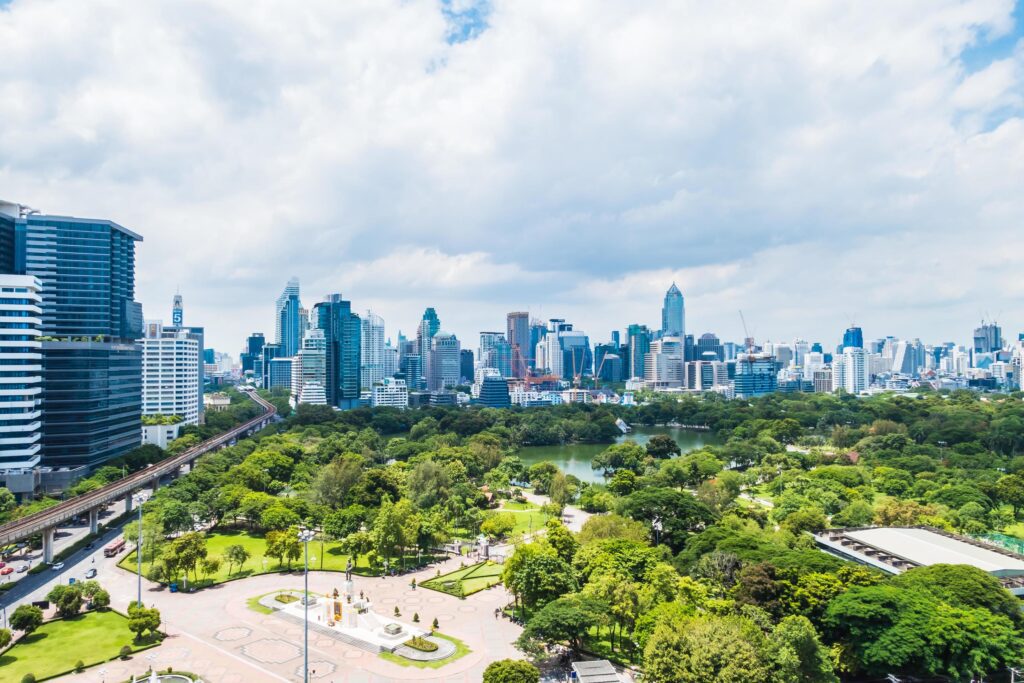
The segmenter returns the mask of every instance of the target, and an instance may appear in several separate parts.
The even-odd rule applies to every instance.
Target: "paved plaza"
[[[149,668],[186,670],[204,675],[208,683],[250,683],[302,680],[302,626],[276,615],[259,613],[247,607],[248,600],[282,589],[302,589],[302,572],[253,577],[221,585],[192,594],[173,594],[143,579],[143,601],[160,609],[168,637],[160,646],[142,653],[128,662],[116,661],[55,680],[82,683],[110,683],[122,681]],[[367,592],[379,613],[390,616],[397,605],[404,621],[410,622],[415,612],[426,629],[436,617],[442,633],[462,640],[471,650],[470,654],[438,669],[398,666],[374,654],[310,630],[310,680],[326,683],[388,683],[413,680],[434,683],[478,683],[487,664],[496,659],[518,656],[512,645],[522,629],[503,618],[496,619],[493,612],[511,599],[501,585],[473,595],[464,600],[423,588],[411,589],[410,581],[414,576],[418,582],[460,567],[461,559],[454,558],[417,573],[388,579],[354,577],[355,590]],[[136,576],[114,567],[112,561],[104,558],[99,581],[112,592],[115,607],[125,609],[136,593]],[[343,573],[310,572],[310,590],[322,594],[342,588]]]

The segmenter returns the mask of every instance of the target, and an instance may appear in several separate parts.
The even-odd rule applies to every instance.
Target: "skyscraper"
[[[414,384],[407,379],[411,387],[416,386],[422,386],[430,376],[430,359],[432,347],[432,338],[440,329],[440,321],[434,308],[429,306],[425,311],[417,330],[417,346],[421,362],[421,369],[424,381]]]
[[[651,335],[650,331],[646,325],[632,324],[627,327],[627,336],[629,352],[629,359],[628,378],[644,378],[644,366],[646,354],[650,351]]]
[[[768,354],[760,353],[739,354],[737,359],[734,382],[735,394],[736,398],[748,398],[773,393],[778,387],[778,372],[776,360]]]
[[[974,353],[993,353],[1002,349],[1003,345],[1002,335],[1000,326],[994,322],[985,323],[983,320],[979,328],[975,328],[973,336],[973,349]]]
[[[328,404],[343,409],[357,408],[359,404],[360,387],[361,338],[362,334],[360,317],[351,311],[351,302],[342,299],[340,294],[331,294],[322,302],[316,304],[314,308],[314,316],[317,322],[317,328],[323,330],[326,347],[326,366],[327,380],[326,395]]]
[[[176,334],[181,331],[190,339],[194,340],[198,347],[197,370],[198,391],[197,402],[197,409],[200,423],[204,412],[203,397],[203,392],[206,379],[205,366],[207,359],[207,351],[214,351],[205,347],[205,329],[201,327],[184,325],[184,316],[183,299],[180,293],[174,296],[172,304],[172,320],[178,321],[171,325],[163,328],[164,334]]]
[[[862,329],[856,326],[851,326],[845,330],[843,337],[842,348],[864,348],[864,343]]]
[[[16,204],[0,201],[0,272],[36,276],[42,285],[41,333],[56,340],[42,342],[43,367],[42,422],[42,465],[90,468],[123,454],[141,443],[140,425],[142,388],[141,348],[134,342],[143,333],[142,306],[135,301],[135,244],[143,238],[112,221],[45,215]]]
[[[303,319],[299,280],[293,277],[288,282],[284,290],[277,300],[275,306],[276,342],[281,348],[281,356],[290,357],[297,353],[301,345],[302,335],[306,325]]]
[[[385,375],[385,324],[383,318],[368,310],[361,320],[361,368],[360,372],[362,389],[370,389],[376,384],[382,381]]]
[[[513,349],[502,332],[485,332],[480,332],[480,339],[479,356],[481,367],[493,368],[497,370],[501,376],[506,378],[513,376]]]
[[[685,334],[685,320],[684,297],[674,282],[665,294],[662,311],[662,321],[661,332],[662,336],[670,336],[683,338]]]
[[[6,407],[0,413],[0,430],[4,437],[0,442],[0,481],[14,493],[31,493],[34,487],[33,477],[16,477],[18,471],[34,467],[40,463],[42,370],[42,353],[39,339],[41,323],[41,285],[37,277],[26,275],[0,275],[0,375],[3,379],[0,391]]]
[[[256,373],[256,363],[259,359],[266,341],[263,333],[258,332],[254,332],[247,338],[244,351],[240,356],[241,369],[243,373],[252,372],[257,375],[262,373]]]
[[[461,375],[461,363],[460,344],[455,335],[438,330],[431,338],[432,345],[429,362],[430,374],[428,380],[428,388],[432,391],[437,391],[457,386]]]
[[[468,349],[462,349],[460,352],[460,383],[471,382],[474,376],[474,355],[472,350]]]
[[[179,326],[164,327],[161,321],[148,321],[144,335],[139,341],[143,349],[142,408],[143,415],[179,416],[184,424],[197,425],[200,417],[199,402],[203,396],[200,378],[201,357],[199,340],[185,329]]]
[[[528,312],[509,312],[507,316],[507,333],[506,338],[511,347],[512,352],[511,371],[512,376],[522,378],[528,375],[534,347],[531,344],[531,332]]]
[[[327,379],[327,344],[323,329],[311,329],[303,339],[302,347],[292,360],[291,373],[291,405],[296,408],[299,404],[327,405],[326,383]]]

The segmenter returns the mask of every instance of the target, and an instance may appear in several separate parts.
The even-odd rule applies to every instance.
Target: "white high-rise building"
[[[856,395],[866,390],[870,383],[870,374],[865,349],[853,347],[846,347],[841,355],[837,355],[833,360],[832,375],[832,382],[833,392],[842,389],[851,394]]]
[[[404,409],[408,407],[408,392],[405,380],[388,377],[384,377],[380,383],[373,386],[372,390],[371,403],[372,407],[391,407]]]
[[[327,373],[326,351],[327,347],[323,329],[313,329],[308,331],[302,343],[302,347],[292,360],[291,373],[291,402],[294,407],[300,404],[327,405],[326,389]]]
[[[0,476],[36,466],[40,462],[42,367],[41,343],[38,339],[41,333],[40,281],[32,275],[0,275],[0,396],[4,402],[4,412],[0,413]]]
[[[369,310],[361,319],[361,358],[360,373],[361,389],[369,389],[379,383],[385,376],[385,356],[384,319]]]
[[[180,416],[183,424],[199,424],[200,381],[199,376],[199,340],[185,329],[173,327],[164,327],[162,321],[146,321],[144,337],[138,341],[142,347],[142,415]]]
[[[815,372],[821,369],[825,366],[824,355],[822,352],[818,352],[808,351],[804,356],[802,367],[804,379],[813,381]]]
[[[666,337],[651,342],[649,351],[644,358],[645,381],[651,383],[660,388],[677,387],[682,386],[684,380],[683,347],[681,340],[677,337]]]

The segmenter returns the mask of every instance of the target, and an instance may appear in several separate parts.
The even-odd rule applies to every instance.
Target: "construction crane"
[[[745,342],[748,354],[753,351],[753,347],[754,341],[748,330],[742,310],[740,308],[739,313],[745,336]]]

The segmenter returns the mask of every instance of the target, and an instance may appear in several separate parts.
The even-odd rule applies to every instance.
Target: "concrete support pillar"
[[[49,564],[53,562],[54,552],[54,542],[56,527],[51,527],[44,530],[42,534],[43,544],[43,559],[44,563]]]
[[[152,490],[154,494],[155,494],[159,487],[160,483],[160,479],[161,478],[157,477],[152,480]]]
[[[99,530],[99,516],[100,508],[96,507],[88,511],[88,515],[90,530],[90,534],[96,535]]]
[[[130,491],[126,496],[125,500],[126,502],[126,513],[131,512],[133,509],[134,502],[133,499],[133,495]]]

